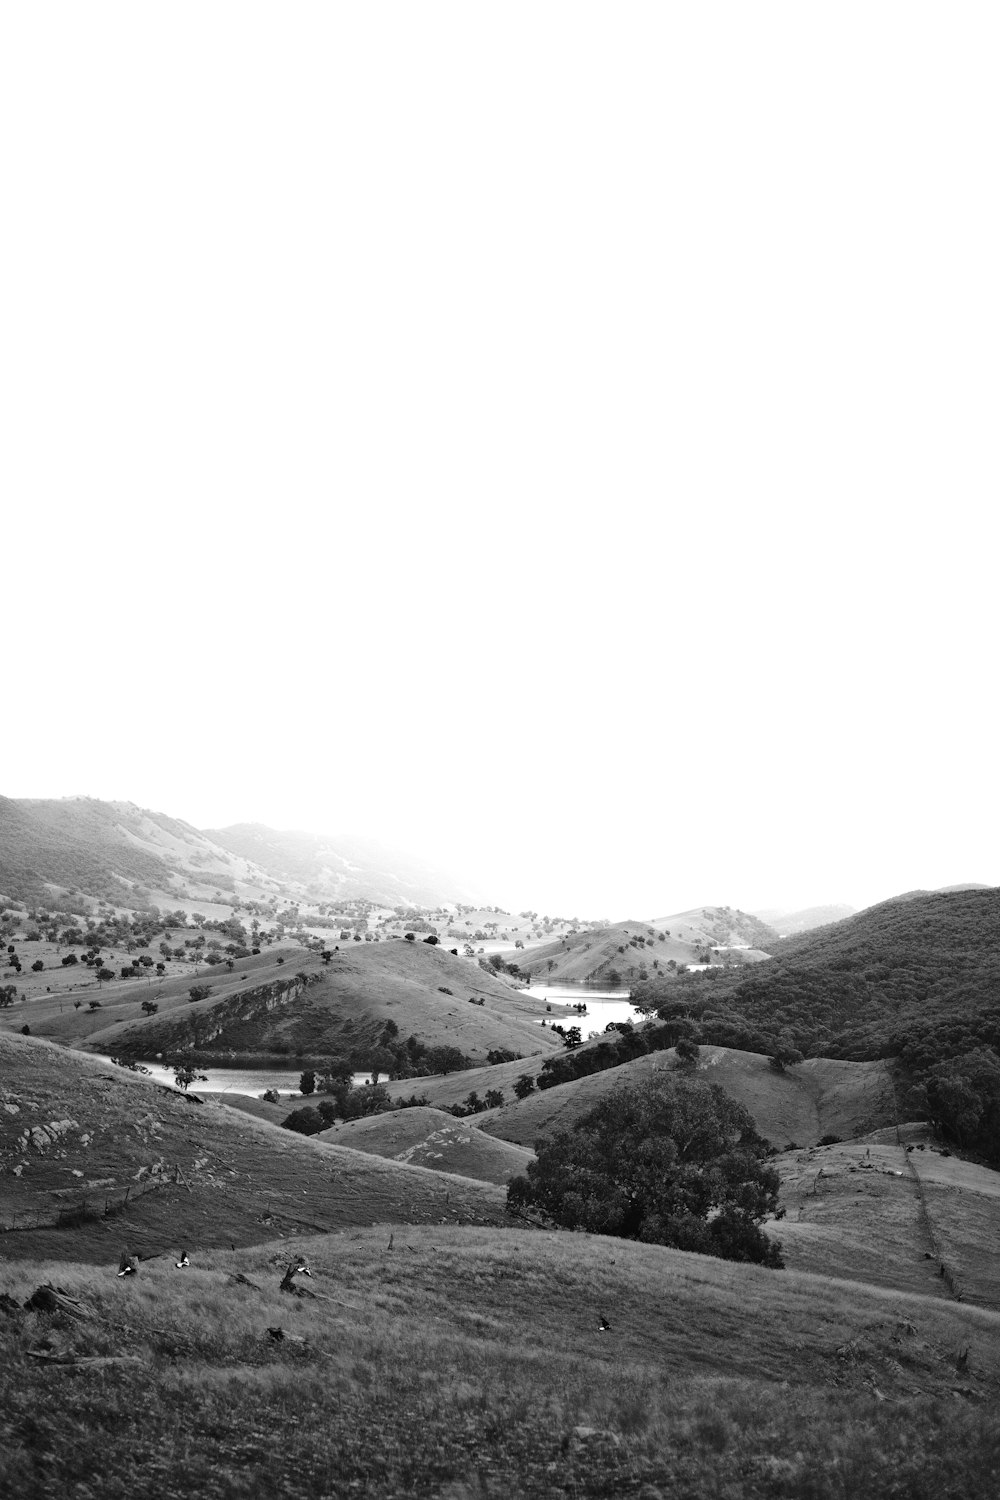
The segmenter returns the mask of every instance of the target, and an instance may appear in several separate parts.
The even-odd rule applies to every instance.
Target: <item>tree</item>
[[[189,1001],[194,1002],[199,1001],[210,996],[212,992],[211,986],[199,984],[197,984],[189,988]]]
[[[515,1081],[513,1087],[516,1098],[520,1100],[530,1095],[535,1089],[535,1080],[532,1075],[525,1073],[520,1075]]]
[[[306,1135],[314,1135],[324,1128],[324,1121],[318,1110],[311,1106],[305,1106],[291,1112],[281,1123],[284,1128]]]
[[[79,960],[77,954],[72,952],[65,955],[61,958],[61,962],[62,966],[70,966],[78,964]]]
[[[766,1214],[776,1212],[779,1188],[778,1172],[764,1163],[770,1148],[757,1132],[749,1112],[716,1084],[660,1071],[637,1084],[616,1086],[572,1131],[561,1131],[536,1143],[536,1160],[509,1185],[508,1204],[537,1208],[562,1227],[644,1241],[777,1268],[783,1264],[778,1243],[769,1239],[759,1228]]]
[[[199,1081],[207,1081],[207,1075],[199,1074],[191,1064],[187,1062],[173,1064],[175,1083],[178,1088],[186,1092],[192,1082]]]
[[[306,1095],[314,1094],[316,1087],[316,1076],[314,1070],[306,1070],[301,1073],[299,1084],[299,1090],[301,1094]]]
[[[497,1108],[502,1106],[504,1102],[504,1096],[502,1091],[498,1089],[488,1089],[485,1094],[484,1099],[485,1105],[487,1109]]]
[[[145,1000],[141,1002],[141,1008],[144,1013],[148,1015],[156,1014],[158,1010],[158,1004],[149,1000]]]
[[[42,972],[44,969],[44,962],[40,959],[36,959],[31,966],[33,972]]]

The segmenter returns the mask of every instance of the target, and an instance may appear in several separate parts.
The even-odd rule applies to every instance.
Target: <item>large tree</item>
[[[509,1185],[508,1203],[537,1208],[562,1227],[640,1240],[778,1268],[782,1266],[779,1242],[769,1239],[760,1228],[764,1217],[777,1209],[779,1174],[765,1162],[770,1146],[760,1137],[748,1112],[714,1083],[662,1071],[636,1083],[619,1085],[570,1131],[562,1131],[536,1143],[536,1160]]]

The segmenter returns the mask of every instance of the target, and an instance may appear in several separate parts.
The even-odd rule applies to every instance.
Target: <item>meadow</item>
[[[566,1496],[813,1497],[817,1500],[990,1495],[1000,1474],[1000,1316],[992,1312],[790,1272],[771,1272],[637,1244],[531,1231],[377,1226],[232,1252],[191,1250],[191,1267],[177,1270],[173,1252],[141,1264],[134,1278],[67,1261],[4,1265],[3,1288],[10,1300],[0,1318],[0,1428],[9,1494],[23,1497],[252,1496]],[[46,1281],[78,1300],[83,1317],[14,1308]],[[297,1278],[302,1298],[278,1290],[292,1254],[306,1257],[312,1276]]]

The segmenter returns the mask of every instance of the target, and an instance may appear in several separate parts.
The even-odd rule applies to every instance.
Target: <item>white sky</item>
[[[0,793],[125,798],[207,827],[235,821],[372,834],[451,865],[496,902],[583,916],[658,915],[706,901],[751,907],[874,901],[917,886],[999,880],[996,623],[998,453],[1000,14],[994,4],[430,4],[133,4],[5,6],[0,17],[0,124],[4,146],[0,380],[4,661]]]

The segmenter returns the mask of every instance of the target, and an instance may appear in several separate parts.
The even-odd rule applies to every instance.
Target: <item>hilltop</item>
[[[638,983],[665,971],[673,972],[693,964],[752,962],[764,956],[760,944],[776,942],[777,935],[753,917],[725,908],[706,907],[649,922],[634,919],[567,932],[546,942],[528,944],[523,955],[516,955],[522,970],[538,983],[580,983],[613,987]]]
[[[797,934],[840,921],[855,914],[857,908],[844,904],[828,904],[791,911],[776,909],[760,910],[753,914],[781,937]]]

